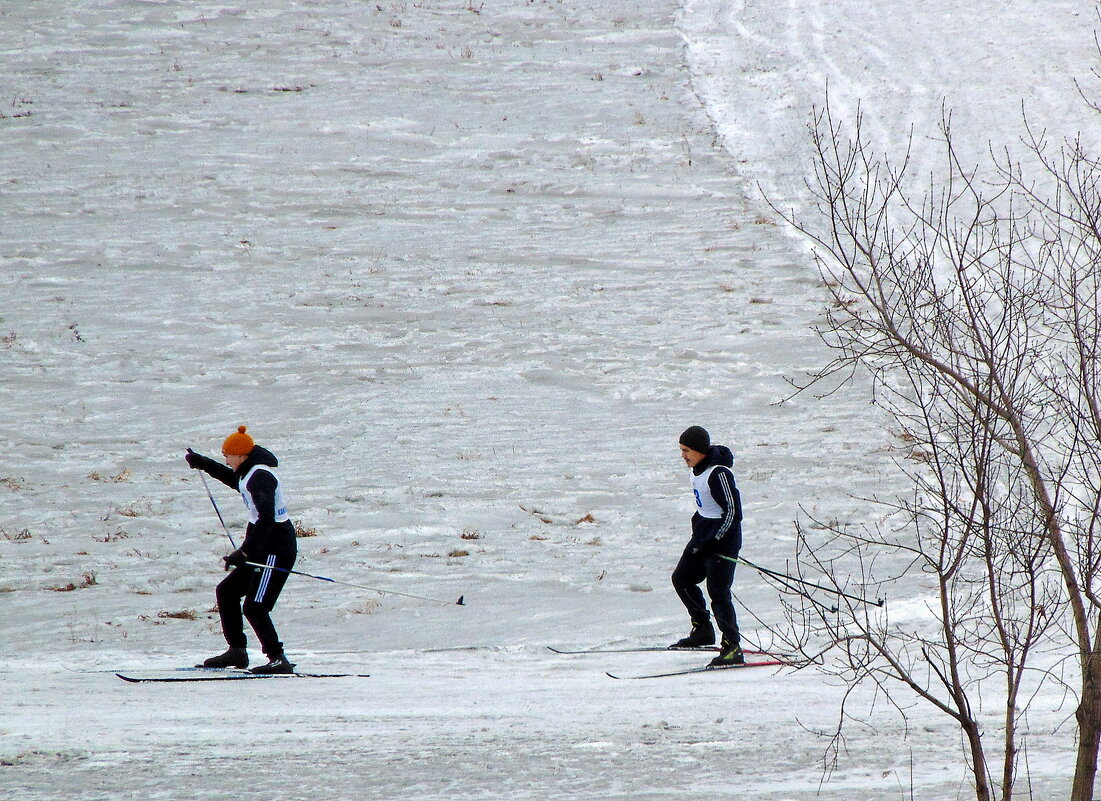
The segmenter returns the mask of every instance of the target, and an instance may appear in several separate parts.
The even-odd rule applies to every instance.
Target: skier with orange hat
[[[256,444],[243,425],[225,439],[222,446],[223,464],[188,449],[185,459],[191,468],[201,470],[241,493],[249,518],[244,539],[238,548],[223,559],[229,575],[218,584],[216,592],[223,634],[228,644],[227,652],[205,660],[201,666],[216,668],[247,668],[249,661],[243,622],[247,619],[260,642],[269,663],[252,669],[253,673],[293,673],[294,665],[288,661],[270,614],[295,562],[297,550],[295,529],[288,515],[281,482],[275,470],[278,460],[270,451]]]

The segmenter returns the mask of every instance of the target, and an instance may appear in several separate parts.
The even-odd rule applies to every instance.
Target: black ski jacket
[[[699,476],[712,466],[719,466],[708,477],[707,485],[711,495],[723,512],[722,517],[716,519],[704,517],[696,512],[692,519],[693,532],[690,547],[709,549],[730,556],[736,556],[740,549],[742,541],[741,523],[743,519],[740,494],[730,469],[733,465],[733,454],[727,446],[713,445],[705,457],[693,469],[694,475]]]
[[[275,494],[278,483],[276,477],[268,470],[257,470],[249,480],[246,487],[256,506],[258,521],[248,523],[244,540],[239,547],[249,561],[263,561],[263,557],[272,554],[283,556],[295,555],[297,551],[296,535],[293,524],[288,520],[280,522],[275,521]],[[236,471],[226,465],[204,456],[193,454],[196,458],[187,460],[192,466],[205,472],[235,490],[240,491],[240,481],[256,466],[276,467],[279,461],[271,452],[261,446],[255,446],[247,459]]]

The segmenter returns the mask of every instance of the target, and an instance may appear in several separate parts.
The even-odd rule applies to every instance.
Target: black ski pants
[[[712,549],[704,548],[693,553],[694,544],[688,544],[671,576],[674,588],[694,623],[705,623],[709,621],[707,604],[699,585],[705,583],[716,625],[727,640],[735,645],[740,645],[740,636],[731,591],[736,564],[721,557]]]
[[[283,654],[283,647],[271,618],[270,614],[284,586],[295,561],[295,555],[282,555],[270,554],[255,559],[268,567],[258,568],[248,565],[236,567],[218,585],[216,593],[223,634],[230,647],[246,648],[247,640],[244,631],[244,621],[246,618],[260,641],[264,653],[271,659]]]

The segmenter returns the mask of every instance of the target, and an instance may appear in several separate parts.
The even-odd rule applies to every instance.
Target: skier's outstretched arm
[[[184,456],[190,468],[202,470],[209,475],[236,490],[237,482],[235,471],[228,466],[195,452],[189,448]]]

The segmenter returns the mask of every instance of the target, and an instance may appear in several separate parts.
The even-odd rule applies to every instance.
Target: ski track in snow
[[[823,296],[804,248],[764,213],[756,183],[798,203],[800,131],[823,75],[843,101],[866,98],[879,135],[896,142],[895,115],[928,121],[936,79],[986,98],[986,84],[964,80],[998,54],[1010,101],[1026,75],[1045,104],[1064,109],[1063,73],[1081,60],[1036,69],[1038,53],[1074,39],[1063,5],[1040,21],[1050,46],[968,48],[978,10],[953,21],[939,8],[692,0],[509,2],[82,2],[0,7],[0,255],[5,276],[0,318],[0,425],[6,433],[0,479],[0,603],[5,699],[0,724],[0,794],[6,799],[536,799],[558,791],[604,799],[681,799],[693,794],[762,799],[889,799],[953,794],[961,777],[939,766],[959,756],[954,727],[921,709],[907,710],[923,735],[905,740],[904,720],[867,699],[867,727],[850,730],[849,752],[825,784],[820,760],[841,692],[811,671],[614,683],[602,671],[643,672],[693,664],[697,654],[553,656],[542,645],[653,641],[682,634],[684,615],[667,583],[691,514],[675,436],[695,422],[734,448],[746,512],[746,556],[776,566],[790,557],[799,507],[827,519],[863,519],[867,495],[890,490],[890,442],[858,386],[822,402],[802,396],[780,407],[788,382],[828,358],[812,332]],[[371,672],[371,679],[148,687],[74,669],[177,667],[221,649],[212,596],[227,543],[183,449],[216,454],[222,436],[242,422],[282,459],[293,518],[318,534],[301,540],[300,569],[372,586],[467,601],[468,607],[436,606],[295,578],[274,617],[302,670]],[[773,590],[745,569],[735,585],[745,627],[756,638],[780,618]],[[1029,744],[1052,758],[1035,769],[1035,787],[1061,787],[1067,745],[1048,733],[1067,713],[1036,723]],[[236,536],[243,517],[235,496],[218,486],[215,495]],[[1029,23],[1031,4],[999,5],[1000,21]],[[913,48],[912,30],[929,31],[941,48]],[[1016,32],[984,27],[995,45]]]

